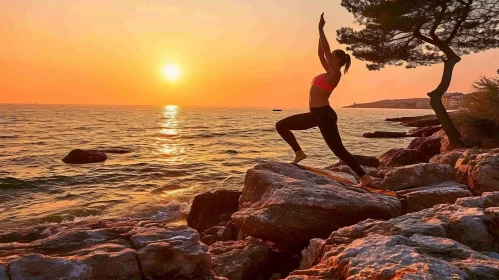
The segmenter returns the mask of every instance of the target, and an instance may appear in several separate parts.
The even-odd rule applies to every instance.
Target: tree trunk
[[[462,146],[461,136],[459,132],[454,125],[445,108],[442,103],[442,97],[446,91],[447,91],[451,81],[454,66],[462,59],[457,55],[451,57],[444,61],[444,66],[443,75],[440,83],[438,87],[427,95],[430,97],[430,104],[433,109],[452,145]]]

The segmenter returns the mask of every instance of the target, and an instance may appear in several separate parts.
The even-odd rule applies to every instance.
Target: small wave
[[[35,186],[31,183],[26,181],[11,177],[6,177],[8,178],[0,178],[0,189],[6,190],[11,189],[19,189],[28,188],[32,188]]]
[[[20,138],[16,135],[0,135],[0,139],[15,139]]]

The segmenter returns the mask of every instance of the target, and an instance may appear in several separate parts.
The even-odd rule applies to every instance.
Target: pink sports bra
[[[326,91],[331,92],[334,90],[334,87],[329,84],[326,80],[326,72],[315,77],[312,81],[312,85],[316,86]]]

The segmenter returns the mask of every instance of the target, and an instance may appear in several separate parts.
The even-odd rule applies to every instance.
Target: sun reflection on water
[[[184,148],[180,144],[179,139],[175,139],[179,134],[179,128],[178,130],[179,123],[177,117],[179,109],[177,105],[168,105],[164,107],[164,113],[163,111],[165,121],[162,125],[162,128],[159,133],[163,136],[161,140],[161,144],[159,150],[161,156],[170,158],[176,155],[183,154]]]

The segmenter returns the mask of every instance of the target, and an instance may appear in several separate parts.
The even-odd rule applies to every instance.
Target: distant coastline
[[[383,100],[367,103],[360,103],[342,107],[343,108],[382,108],[405,109],[431,109],[430,98],[411,98],[409,99],[389,99]],[[444,106],[448,109],[453,109],[453,110],[462,108],[464,104],[464,95],[460,93],[445,93],[442,100]]]

